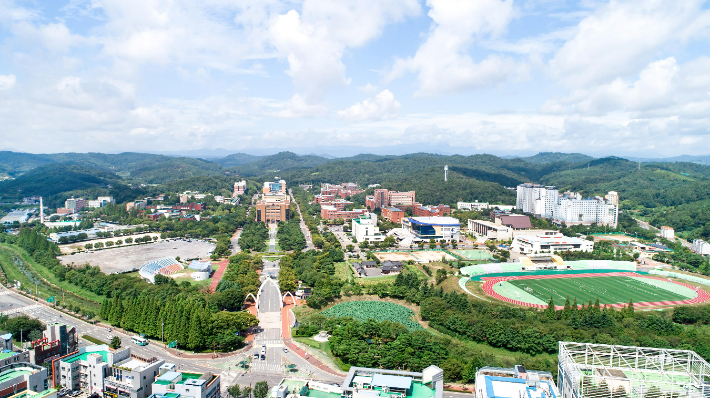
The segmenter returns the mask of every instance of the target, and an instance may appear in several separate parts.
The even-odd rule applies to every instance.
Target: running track
[[[493,286],[497,283],[510,280],[533,279],[566,278],[592,277],[615,276],[640,277],[659,280],[668,282],[668,279],[643,275],[632,272],[611,272],[613,273],[577,274],[551,275],[534,275],[482,278],[484,281],[482,288],[487,294],[497,299],[514,304],[524,306],[539,308],[547,308],[547,305],[535,304],[512,299],[503,296],[497,293],[493,290]],[[710,294],[702,289],[696,289],[697,296],[692,299],[673,301],[644,302],[634,303],[634,307],[649,307],[692,304],[701,303],[710,300]],[[687,287],[695,291],[696,287],[680,282],[672,281],[671,283]],[[625,303],[607,305],[615,308],[621,308],[625,306]],[[564,306],[555,306],[555,310],[564,309]]]

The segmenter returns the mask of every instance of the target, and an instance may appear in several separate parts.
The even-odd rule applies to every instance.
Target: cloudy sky
[[[99,151],[181,151],[222,148],[235,151],[283,148],[376,147],[406,145],[413,149],[449,148],[449,152],[507,154],[546,151],[582,152],[594,155],[670,156],[684,154],[710,154],[710,4],[699,0],[582,1],[544,0],[303,0],[99,0],[35,1],[0,0],[0,148],[30,152]]]

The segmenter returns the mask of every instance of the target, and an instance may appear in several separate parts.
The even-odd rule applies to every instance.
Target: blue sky
[[[27,1],[0,0],[0,149],[34,152],[98,151],[103,152],[137,151],[174,152],[221,148],[236,152],[288,149],[325,154],[343,146],[371,148],[398,146],[412,150],[460,153],[530,154],[542,151],[582,152],[594,155],[664,156],[710,154],[710,8],[705,1],[624,1],[402,0],[208,1],[113,0]]]

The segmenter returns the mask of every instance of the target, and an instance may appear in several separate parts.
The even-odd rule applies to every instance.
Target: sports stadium
[[[493,263],[468,266],[461,269],[462,274],[467,275],[461,281],[460,286],[467,291],[465,285],[469,280],[481,282],[481,289],[490,297],[513,304],[546,309],[551,298],[556,309],[562,309],[567,299],[571,302],[576,299],[578,304],[599,300],[599,304],[619,308],[632,301],[636,307],[658,307],[700,303],[710,300],[710,295],[704,290],[691,285],[664,277],[661,272],[638,272],[634,262],[597,260],[564,261],[557,255],[523,257],[519,263]],[[683,277],[683,274],[674,274],[675,277]]]

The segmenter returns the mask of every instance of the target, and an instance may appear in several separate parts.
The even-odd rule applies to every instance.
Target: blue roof
[[[179,372],[171,371],[168,371],[161,376],[156,379],[157,380],[172,381],[179,377],[183,375]]]
[[[411,224],[422,225],[428,225],[435,226],[433,225],[450,226],[460,226],[460,222],[458,220],[451,217],[412,217],[407,219]]]
[[[410,389],[412,383],[412,379],[411,377],[375,374],[372,379],[372,385],[376,386],[392,388],[406,390]]]
[[[211,262],[209,261],[200,261],[194,260],[187,266],[191,269],[200,270],[206,270],[211,269]]]
[[[166,257],[151,261],[147,263],[140,267],[140,271],[149,273],[154,274],[158,272],[162,268],[175,264],[180,264],[172,257]]]
[[[9,340],[11,339],[13,335],[11,333],[7,333],[7,334],[0,335],[0,339],[1,338],[5,340]]]

